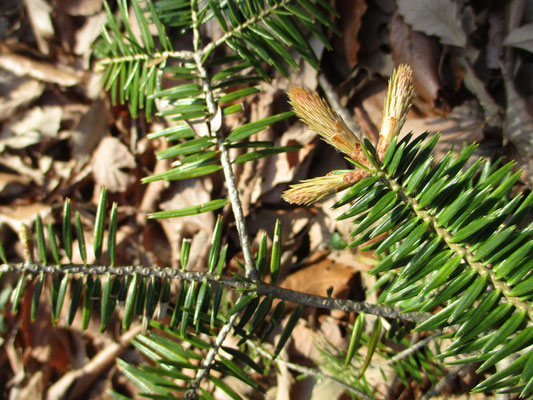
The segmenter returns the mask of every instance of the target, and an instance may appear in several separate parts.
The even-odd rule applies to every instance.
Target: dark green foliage
[[[376,172],[377,180],[368,178],[366,182],[355,185],[343,199],[343,203],[353,202],[351,208],[338,218],[354,218],[354,245],[362,244],[383,231],[382,226],[389,229],[388,235],[369,246],[382,256],[382,261],[369,273],[376,274],[392,271],[392,280],[380,297],[381,302],[402,308],[406,311],[430,311],[438,306],[444,307],[438,313],[418,326],[417,331],[451,328],[455,332],[454,343],[445,355],[464,355],[469,362],[482,362],[481,372],[507,356],[527,352],[533,342],[527,322],[531,323],[533,312],[531,300],[522,295],[532,293],[531,267],[533,235],[531,226],[521,229],[517,227],[531,207],[531,195],[524,199],[521,195],[511,198],[511,190],[519,175],[511,173],[512,163],[497,167],[479,160],[465,168],[474,146],[466,148],[454,159],[447,155],[433,168],[428,167],[428,158],[436,138],[423,145],[423,136],[409,142],[403,141],[385,157],[391,160],[387,167]],[[477,390],[495,389],[502,382],[513,376],[519,375],[513,384],[520,391],[525,390],[531,378],[519,376],[525,364],[523,359],[498,374],[498,379],[492,378],[478,385]],[[495,332],[483,337],[483,347],[476,346],[482,332]],[[501,326],[502,318],[506,313],[507,318]]]
[[[222,169],[220,162],[220,146],[243,148],[245,152],[234,159],[231,163],[243,163],[284,152],[296,150],[298,146],[278,146],[273,142],[245,142],[247,138],[293,115],[291,110],[240,126],[229,132],[222,132],[223,126],[220,122],[225,116],[243,109],[239,101],[260,91],[258,84],[269,77],[266,65],[270,65],[288,77],[288,66],[298,69],[297,54],[316,68],[319,63],[315,54],[301,30],[303,25],[329,48],[327,40],[321,29],[320,24],[337,31],[328,14],[334,11],[327,2],[303,0],[296,1],[284,0],[209,1],[205,2],[190,1],[150,0],[144,4],[131,0],[119,0],[117,16],[106,4],[108,22],[95,52],[105,73],[106,87],[115,102],[128,103],[131,115],[136,117],[141,109],[149,120],[155,114],[172,122],[170,128],[151,134],[150,138],[163,137],[173,144],[156,155],[159,159],[177,158],[173,169],[142,179],[146,183],[158,180],[175,180],[195,178],[215,173]],[[221,39],[203,44],[197,34],[201,24],[215,21],[225,34]],[[221,198],[199,208],[152,214],[152,218],[167,218],[214,210],[225,204]],[[181,36],[191,32],[193,51],[173,48],[173,34]],[[128,12],[132,12],[141,34],[136,36],[127,20]],[[221,55],[213,50],[223,45],[229,46],[230,54]],[[207,122],[208,132],[199,133],[193,126]],[[170,87],[162,87],[162,77],[172,78]],[[150,32],[151,26],[158,33],[154,38]]]
[[[414,181],[411,175],[397,171],[376,173],[377,178],[368,178],[352,187],[342,202],[354,202],[348,212],[355,221],[355,242],[364,242],[383,233],[389,233],[371,244],[382,260],[370,273],[384,275],[378,281],[381,302],[410,311],[429,311],[441,307],[432,317],[416,325],[399,324],[395,319],[385,329],[386,338],[401,338],[412,329],[420,332],[446,330],[454,343],[439,354],[400,358],[393,368],[402,380],[429,378],[436,382],[444,369],[436,360],[451,364],[479,362],[479,372],[487,370],[506,357],[516,356],[509,366],[479,384],[475,389],[481,391],[512,388],[526,395],[531,392],[532,367],[528,357],[533,341],[529,296],[531,284],[531,225],[521,230],[516,212],[524,216],[531,206],[531,196],[510,198],[510,191],[515,180],[507,166],[493,167],[487,162],[456,169],[468,161],[465,154],[471,151],[467,147],[456,159],[446,156],[432,168],[425,168],[418,184],[407,188]],[[241,338],[240,346],[245,346],[248,340],[265,341],[284,316],[285,303],[281,302],[273,309],[273,295],[258,297],[250,285],[234,303],[228,298],[227,289],[217,281],[223,278],[227,249],[223,242],[223,225],[219,218],[215,229],[204,275],[186,275],[190,241],[183,241],[180,270],[159,272],[155,270],[112,266],[95,268],[85,264],[78,266],[58,266],[49,288],[52,301],[52,321],[58,322],[67,289],[72,292],[68,320],[70,324],[78,308],[82,307],[82,326],[86,328],[98,303],[101,329],[106,329],[118,301],[124,308],[122,326],[127,330],[136,317],[142,319],[144,328],[151,325],[176,337],[178,341],[167,342],[155,334],[138,339],[136,347],[155,361],[158,367],[134,367],[121,362],[124,372],[142,387],[162,396],[185,389],[170,382],[163,377],[182,379],[184,385],[192,379],[182,370],[199,366],[190,360],[204,353],[188,353],[177,360],[167,357],[178,352],[180,341],[193,342],[198,350],[211,348],[208,342],[199,343],[197,334],[215,337],[227,320],[235,316],[234,334]],[[363,373],[372,363],[374,353],[392,355],[382,342],[384,328],[381,317],[376,318],[371,336],[364,334],[362,314],[357,319],[348,353],[339,358],[339,363],[357,366],[359,378],[345,379],[358,391],[369,394]],[[63,246],[58,247],[53,230],[49,227],[46,239],[41,219],[37,218],[33,235],[40,264],[44,266],[51,252],[55,260],[72,243],[66,228],[72,229],[70,208],[67,200],[63,222]],[[264,276],[268,260],[273,281],[279,272],[282,239],[279,223],[275,226],[272,252],[267,254],[265,235],[262,240],[255,263],[260,276]],[[211,364],[212,369],[234,376],[260,390],[236,365],[245,365],[257,371],[258,365],[242,352]],[[426,165],[422,156],[435,141],[422,145],[422,137],[397,147],[403,154],[399,161],[414,174],[420,174],[420,169],[404,160],[407,154],[421,165]],[[289,317],[272,353],[274,357],[281,351],[301,315],[302,307],[298,306]],[[36,269],[31,314],[35,319],[41,295],[48,290],[42,270]],[[12,307],[16,310],[32,268],[25,267],[11,297]],[[100,200],[95,238],[102,235],[105,218],[105,202]],[[116,232],[116,205],[112,205],[108,243],[114,243]],[[84,232],[79,213],[75,213],[75,230],[83,253]],[[423,209],[416,200],[435,190],[433,186],[440,188]],[[180,290],[174,295],[170,292],[169,279],[181,279]],[[152,320],[164,316],[168,307],[171,319],[169,326]],[[115,259],[115,245],[108,245],[109,259]],[[478,200],[471,202],[460,200],[465,192]],[[218,380],[213,384],[230,393],[223,381]],[[441,174],[451,169],[456,171],[453,177]],[[453,196],[445,194],[450,190],[458,190]]]

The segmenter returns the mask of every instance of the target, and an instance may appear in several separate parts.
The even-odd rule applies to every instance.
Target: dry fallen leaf
[[[48,40],[54,36],[54,29],[51,18],[52,8],[45,0],[24,0],[34,35],[41,53],[45,54],[49,54],[49,45]]]
[[[463,143],[481,142],[484,137],[483,133],[484,123],[482,112],[476,101],[470,101],[458,106],[457,106],[448,114],[444,117],[438,116],[430,116],[419,118],[415,116],[407,120],[400,135],[402,138],[411,131],[416,135],[426,131],[441,133],[441,142],[436,146],[437,150],[441,144],[446,149],[445,152],[454,145],[459,152]]]
[[[10,53],[0,54],[0,67],[5,69],[18,76],[28,76],[46,82],[58,84],[62,86],[73,86],[80,82],[81,76],[69,67],[63,66],[56,66],[47,62],[38,61],[16,54]]]
[[[45,392],[47,384],[45,374],[42,370],[37,370],[30,376],[25,380],[25,384],[21,385],[17,385],[11,389],[9,398],[26,399],[42,399]]]
[[[338,23],[338,27],[342,34],[343,50],[350,68],[355,67],[358,63],[358,52],[361,45],[358,38],[358,34],[362,24],[362,19],[367,9],[366,0],[342,0],[337,2],[337,10],[340,15]]]
[[[29,146],[57,136],[60,126],[62,114],[61,106],[49,106],[45,107],[35,107],[17,120],[5,126],[0,135],[0,152],[7,147],[19,149],[24,148]]]
[[[102,27],[106,20],[106,12],[102,12],[95,15],[88,17],[82,27],[76,31],[75,40],[74,53],[78,55],[86,55],[88,60],[90,54],[91,46],[96,39],[100,35]]]
[[[12,117],[18,108],[30,103],[41,95],[44,89],[44,84],[34,79],[27,77],[18,77],[11,73],[0,68],[0,121],[2,121]]]
[[[14,232],[18,232],[23,223],[30,227],[35,220],[38,212],[44,220],[51,212],[51,206],[49,205],[38,203],[31,204],[19,204],[12,206],[0,206],[0,223],[6,223]]]
[[[319,400],[323,399],[336,400],[344,399],[346,390],[341,384],[335,381],[329,380],[315,379],[315,383],[313,387],[311,399],[309,400]]]
[[[78,125],[70,133],[71,137],[72,155],[74,159],[78,160],[86,158],[98,144],[102,142],[102,138],[107,132],[107,117],[105,103],[101,101],[95,101],[86,113],[80,118]]]
[[[205,259],[210,248],[204,244],[209,241],[214,227],[215,219],[213,211],[199,214],[177,218],[162,219],[160,222],[165,232],[172,251],[172,265],[176,266],[180,256],[182,240],[185,238],[192,238],[191,252],[189,259],[189,269],[205,266]],[[211,188],[208,180],[197,179],[174,182],[166,195],[167,199],[160,204],[161,210],[165,211],[183,208],[204,203],[211,200]]]
[[[503,72],[507,106],[505,111],[504,128],[505,137],[513,144],[516,150],[515,157],[523,171],[523,175],[527,180],[529,185],[533,187],[533,110],[528,110],[526,101],[519,94],[511,77],[511,72],[504,67]]]
[[[530,23],[519,27],[511,31],[505,38],[502,45],[509,46],[518,47],[533,53],[533,23]]]
[[[39,185],[42,185],[44,182],[44,175],[38,168],[34,168],[26,164],[24,159],[16,155],[9,152],[0,152],[0,164],[9,168],[14,171],[23,176],[29,177]]]
[[[306,177],[316,145],[317,135],[304,125],[299,123],[294,125],[284,133],[280,140],[276,145],[284,146],[291,145],[302,145],[303,147],[296,151],[275,155],[266,159],[263,168],[258,175],[251,196],[251,203],[256,204],[259,199],[268,202],[276,203],[280,201],[281,194],[287,187],[280,184],[293,183]]]
[[[15,196],[22,193],[27,190],[27,186],[31,181],[28,177],[10,173],[0,172],[0,197],[6,197]]]
[[[438,36],[442,44],[464,47],[467,41],[467,35],[462,25],[457,2],[450,0],[398,0],[398,12],[413,29],[419,31],[423,32],[428,35]]]
[[[319,348],[326,336],[332,345],[340,349],[346,346],[346,337],[342,336],[341,332],[337,321],[330,317],[325,317],[326,322],[320,323],[320,330],[313,329],[301,318],[292,333],[291,337],[292,341],[291,346],[291,355],[297,354],[299,357],[303,357],[316,363],[319,363],[325,359]]]
[[[352,279],[357,271],[353,268],[349,266],[335,262],[327,258],[291,274],[281,282],[279,286],[285,288],[311,294],[323,296],[327,296],[329,288],[333,288],[331,295],[334,298],[345,298],[349,293],[352,283]]]
[[[71,15],[76,16],[87,16],[95,14],[102,10],[103,0],[62,0],[61,5],[66,12]]]
[[[413,31],[403,20],[400,16],[392,18],[390,25],[389,41],[392,49],[394,59],[396,64],[407,64],[411,66],[413,70],[413,76],[414,86],[416,94],[434,107],[441,107],[442,99],[442,90],[438,75],[438,66],[440,59],[440,50],[437,40],[422,33]]]
[[[358,39],[361,46],[358,52],[358,56],[359,66],[365,68],[372,74],[387,75],[394,69],[394,64],[390,53],[383,50],[389,46],[387,38],[388,27],[390,19],[391,10],[380,10],[386,1],[379,1],[370,3],[379,3],[369,7],[365,13],[363,23],[358,34]]]
[[[124,192],[135,179],[135,177],[128,173],[123,171],[123,169],[132,169],[136,167],[135,157],[130,152],[128,148],[118,139],[114,137],[106,137],[100,143],[93,156],[92,165],[93,174],[96,184],[107,187],[110,192]]]

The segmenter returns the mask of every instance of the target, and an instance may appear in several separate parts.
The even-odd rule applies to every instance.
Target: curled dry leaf
[[[339,20],[339,28],[342,34],[343,49],[349,66],[351,68],[355,67],[358,63],[358,52],[361,46],[361,45],[358,39],[358,35],[362,22],[362,18],[368,8],[365,0],[342,0],[337,2],[337,9],[340,15]]]
[[[48,40],[54,36],[54,29],[51,18],[52,6],[44,0],[25,0],[24,2],[27,10],[34,35],[41,53],[48,54],[49,48]]]
[[[422,33],[413,31],[404,21],[401,17],[397,16],[391,19],[390,27],[389,40],[395,62],[398,64],[404,63],[412,66],[414,85],[416,94],[434,107],[439,106],[442,101],[442,89],[438,74],[438,67],[440,56],[440,50],[437,41],[434,37],[429,37]]]
[[[409,24],[417,31],[423,32],[428,35],[432,35],[437,36],[442,44],[464,47],[467,42],[467,35],[463,27],[460,16],[459,3],[451,0],[398,0],[398,12],[405,20]]]
[[[110,192],[121,192],[125,191],[135,178],[122,170],[135,168],[136,164],[134,156],[130,152],[128,148],[119,139],[112,137],[106,137],[100,143],[93,156],[92,163],[93,174],[96,184],[107,187]]]
[[[35,107],[20,118],[12,123],[5,126],[0,135],[0,151],[7,147],[21,149],[57,136],[60,126],[62,115],[62,109],[58,106],[49,106],[47,107]]]
[[[41,95],[44,89],[44,84],[34,79],[26,77],[18,77],[11,73],[0,68],[0,121],[6,120],[14,115],[16,110],[22,106],[30,103]]]
[[[50,63],[38,61],[17,54],[7,53],[0,55],[0,67],[5,69],[18,76],[28,76],[39,80],[45,82],[58,84],[62,86],[72,86],[80,82],[80,75],[73,70],[64,66],[55,66]]]

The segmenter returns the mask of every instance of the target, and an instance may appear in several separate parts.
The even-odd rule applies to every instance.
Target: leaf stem
[[[203,64],[203,55],[200,49],[201,40],[200,35],[200,26],[202,22],[198,17],[197,2],[192,2],[191,11],[193,31],[193,43],[194,51],[193,58],[202,83],[202,87],[204,92],[209,113],[212,119],[205,121],[210,135],[215,134],[220,152],[220,158],[236,223],[238,234],[244,257],[246,274],[247,279],[257,280],[257,272],[254,267],[243,211],[235,181],[235,177],[230,162],[227,148],[224,144],[225,139],[222,130],[222,118],[221,111],[215,100],[207,71]],[[237,313],[228,318],[218,334],[215,342],[210,349],[188,390],[186,394],[187,399],[197,399],[197,390],[203,379],[208,376],[219,350],[232,328],[239,314]],[[220,117],[220,123],[215,122]]]

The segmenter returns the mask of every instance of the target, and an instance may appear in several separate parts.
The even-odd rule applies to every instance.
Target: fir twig
[[[207,377],[217,354],[225,340],[227,336],[230,332],[239,314],[239,312],[230,316],[218,334],[216,339],[202,363],[202,367],[198,371],[194,381],[189,386],[189,390],[186,395],[186,399],[194,399],[197,397],[196,392],[202,380]]]
[[[230,200],[235,219],[235,222],[243,254],[246,275],[247,279],[258,280],[257,273],[253,264],[253,259],[249,242],[249,237],[246,226],[242,206],[228,152],[222,130],[222,123],[208,123],[209,132],[217,137],[217,144],[221,153],[220,158],[221,164],[228,190],[228,196]],[[206,101],[209,113],[213,119],[222,118],[220,109],[216,103],[210,81],[206,70],[203,64],[203,53],[200,49],[200,35],[197,17],[197,11],[193,10],[192,14],[194,29],[194,60],[202,82],[202,86],[206,97]]]
[[[404,313],[399,309],[346,299],[338,299],[299,292],[283,288],[265,282],[247,282],[237,279],[216,276],[205,272],[185,271],[172,268],[166,268],[139,266],[130,266],[114,267],[102,265],[87,265],[79,264],[47,265],[36,263],[19,263],[17,264],[0,264],[0,273],[7,272],[28,272],[35,275],[42,273],[63,275],[67,273],[72,274],[82,274],[124,276],[132,276],[136,274],[140,277],[156,277],[198,282],[206,280],[211,283],[220,284],[228,288],[257,293],[258,296],[271,294],[275,298],[313,307],[332,310],[342,310],[348,312],[362,312],[389,318],[397,318],[408,321],[419,322],[425,321],[432,314],[426,313]]]

